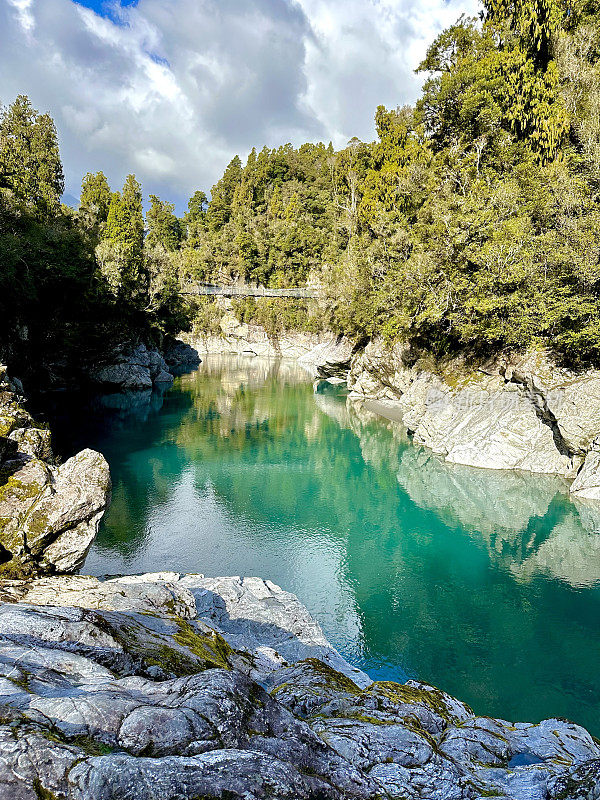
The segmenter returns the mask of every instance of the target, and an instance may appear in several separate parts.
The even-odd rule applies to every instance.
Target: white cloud
[[[37,107],[52,114],[58,126],[69,194],[76,194],[84,171],[103,169],[116,188],[132,169],[144,183],[145,190],[180,199],[199,187],[209,189],[235,152],[245,155],[251,147],[320,139],[341,145],[354,135],[368,140],[374,136],[372,118],[377,104],[392,106],[416,100],[421,80],[412,72],[436,33],[464,12],[475,12],[475,0],[179,0],[139,0],[138,4],[121,10],[113,1],[114,22],[68,0],[0,0],[0,100],[10,102],[17,93],[27,93]]]

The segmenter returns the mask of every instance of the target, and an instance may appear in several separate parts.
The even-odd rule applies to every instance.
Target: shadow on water
[[[107,455],[113,476],[113,502],[84,569],[97,575],[170,569],[203,573],[261,575],[296,593],[320,621],[329,639],[348,659],[377,678],[421,677],[459,696],[481,713],[523,720],[567,716],[600,735],[600,678],[597,667],[600,650],[600,509],[570,502],[565,481],[553,477],[481,470],[446,464],[432,453],[411,444],[399,423],[387,421],[345,398],[343,389],[320,386],[315,394],[311,380],[297,364],[235,357],[211,357],[193,374],[180,376],[167,394],[109,396],[88,401],[62,398],[52,420],[60,452],[95,446]]]

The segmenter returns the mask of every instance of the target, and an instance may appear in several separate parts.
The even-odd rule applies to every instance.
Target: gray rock
[[[166,364],[171,367],[197,366],[201,361],[197,350],[189,344],[180,339],[176,339],[167,345],[164,351],[164,357]]]
[[[114,351],[107,359],[107,363],[92,369],[89,374],[92,381],[106,388],[124,391],[152,389],[153,384],[163,384],[172,382],[173,378],[168,369],[167,363],[157,350],[147,348],[143,343],[134,347],[130,345],[124,345]]]
[[[181,577],[173,572],[101,581],[81,575],[2,582],[0,613],[0,800],[60,797],[70,800],[182,800],[186,798],[253,800],[381,800],[387,798],[418,800],[466,800],[494,796],[518,800],[597,799],[600,747],[581,727],[553,719],[534,726],[476,717],[467,705],[424,683],[354,683],[348,676],[353,670],[327,643],[319,628],[293,596],[260,579]]]
[[[112,388],[117,387],[124,390],[139,389],[147,389],[151,388],[153,384],[149,369],[146,367],[134,363],[125,362],[111,365],[94,370],[91,376],[95,382],[104,386]]]
[[[50,430],[36,427],[14,429],[8,438],[16,442],[18,451],[37,459],[48,461],[52,459],[51,435]]]
[[[459,363],[445,366],[445,374],[434,373],[429,363],[407,364],[408,354],[400,345],[387,350],[381,343],[373,341],[353,359],[348,381],[351,396],[373,398],[387,405],[396,418],[400,417],[416,442],[426,446],[452,463],[491,469],[516,469],[574,477],[582,462],[582,437],[564,436],[562,432],[576,416],[562,400],[567,389],[545,383],[529,373],[525,362],[519,365],[524,372],[519,372],[516,366],[497,363],[475,373]],[[596,424],[594,415],[589,411],[586,432]],[[573,383],[569,388],[570,396],[575,391]],[[600,426],[600,405],[598,405],[598,422]],[[587,400],[592,403],[593,391]]]
[[[190,591],[195,599],[198,617],[209,625],[216,627],[234,648],[243,648],[258,657],[257,670],[262,679],[281,666],[281,656],[289,663],[308,658],[316,658],[340,673],[348,676],[356,683],[362,686],[371,682],[363,672],[350,666],[330,645],[318,624],[294,595],[286,592],[271,582],[256,578],[243,578],[237,577],[211,578],[190,575],[183,578],[180,583]]]
[[[570,488],[571,494],[579,498],[587,500],[600,500],[600,442],[597,438],[592,444],[590,449],[585,458],[583,465],[577,475]]]
[[[174,376],[169,372],[163,369],[155,375],[154,380],[154,384],[172,384],[174,380]]]
[[[351,341],[342,336],[337,337],[330,335],[298,359],[299,363],[310,370],[315,378],[329,379],[331,378],[345,380],[347,376],[354,347]]]

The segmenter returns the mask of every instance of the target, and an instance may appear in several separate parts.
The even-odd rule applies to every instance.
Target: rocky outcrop
[[[144,344],[133,346],[127,344],[116,348],[107,358],[106,363],[92,368],[88,374],[92,382],[106,389],[131,390],[148,390],[157,385],[171,384],[174,379],[163,356],[157,350],[149,348]]]
[[[49,430],[37,425],[31,416],[23,407],[6,376],[4,368],[0,368],[0,421],[2,433],[0,437],[0,571],[6,574],[25,572],[72,572],[80,567],[98,530],[99,523],[110,498],[110,476],[107,462],[100,453],[86,449],[60,465],[53,464]]]
[[[351,398],[377,398],[380,413],[401,420],[416,442],[428,447],[452,463],[495,469],[518,469],[577,478],[571,490],[587,498],[600,493],[590,485],[599,482],[598,459],[593,455],[593,442],[600,432],[600,372],[590,371],[580,375],[557,368],[544,353],[529,354],[522,358],[500,359],[475,372],[456,362],[440,368],[423,361],[409,363],[406,350],[401,345],[388,349],[379,342],[372,342],[353,360],[348,379]]]
[[[165,346],[163,353],[164,360],[169,370],[178,370],[188,367],[192,368],[198,366],[201,362],[198,351],[189,344],[180,339],[174,339]]]
[[[0,799],[137,800],[218,800],[348,800],[352,798],[466,800],[492,796],[515,800],[555,800],[580,797],[596,798],[600,777],[600,747],[584,729],[563,720],[550,720],[534,725],[478,717],[467,705],[424,683],[374,682],[342,660],[295,597],[260,579],[218,578],[165,573],[103,581],[86,577],[58,577],[3,583],[0,619]]]
[[[228,306],[220,321],[221,334],[217,335],[194,336],[189,339],[193,349],[201,353],[244,355],[263,357],[295,359],[316,378],[325,378],[345,376],[350,366],[350,361],[354,348],[353,344],[344,337],[329,333],[284,332],[272,337],[262,327],[241,322]]]
[[[243,355],[299,359],[305,356],[322,343],[324,338],[320,335],[300,332],[285,334],[281,334],[276,337],[270,337],[262,326],[241,323],[232,312],[224,313],[220,323],[222,334],[191,337],[189,342],[199,353]],[[328,336],[329,340],[336,337]]]
[[[313,372],[313,377],[328,380],[332,379],[345,380],[348,372],[355,347],[349,340],[342,336],[335,336],[330,334],[324,337],[322,341],[298,359],[299,363]]]

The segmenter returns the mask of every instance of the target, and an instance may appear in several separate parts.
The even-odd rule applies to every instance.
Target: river
[[[566,483],[558,478],[451,466],[407,439],[399,424],[379,418],[359,404],[347,402],[342,392],[324,383],[315,393],[311,380],[297,364],[236,357],[211,356],[193,373],[181,376],[166,394],[110,395],[88,403],[63,395],[50,415],[58,451],[65,455],[86,445],[101,450],[109,461],[114,486],[112,502],[82,572],[103,575],[168,570],[216,575],[259,575],[298,595],[342,654],[376,679],[421,678],[465,700],[480,714],[533,722],[549,716],[567,717],[600,734],[600,506],[575,504],[568,499]]]

